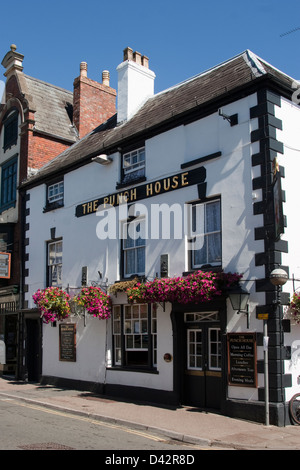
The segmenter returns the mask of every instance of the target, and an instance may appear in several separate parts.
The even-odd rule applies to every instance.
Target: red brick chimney
[[[87,75],[87,65],[85,61],[80,64],[80,76],[74,80],[73,107],[73,122],[77,129],[80,137],[81,138],[103,123],[116,113],[116,90],[109,86],[109,72],[105,70],[102,74],[102,84],[88,78]]]

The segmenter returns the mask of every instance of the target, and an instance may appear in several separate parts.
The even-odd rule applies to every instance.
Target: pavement
[[[149,403],[124,401],[119,398],[103,396],[89,392],[74,390],[36,383],[17,381],[14,377],[0,376],[0,399],[10,398],[56,410],[74,414],[135,429],[141,430],[185,443],[217,449],[244,450],[300,450],[300,426],[290,425],[283,427],[269,426],[244,420],[231,418],[215,413],[205,412],[197,408],[189,407],[167,407]]]

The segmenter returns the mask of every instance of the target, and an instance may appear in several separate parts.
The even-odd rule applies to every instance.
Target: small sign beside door
[[[76,362],[76,324],[59,324],[59,360],[61,361]]]
[[[229,385],[253,387],[257,387],[257,378],[256,355],[256,333],[230,333],[227,335],[228,357],[228,381]]]

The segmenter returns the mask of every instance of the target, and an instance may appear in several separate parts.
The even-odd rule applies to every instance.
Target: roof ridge
[[[264,59],[263,59],[255,54],[256,59],[266,66],[272,68],[273,70],[290,79],[298,81],[291,76],[274,66],[270,63]]]
[[[248,49],[243,53],[243,57],[246,63],[252,71],[255,76],[255,77],[259,77],[267,73],[263,66],[260,62],[258,56],[252,52]]]
[[[232,57],[221,62],[220,63],[205,70],[174,85],[153,95],[150,99],[152,99],[159,95],[170,91],[186,84],[187,83],[207,74],[223,66],[240,57],[244,57],[242,56],[248,51],[252,54],[250,50],[246,50]]]

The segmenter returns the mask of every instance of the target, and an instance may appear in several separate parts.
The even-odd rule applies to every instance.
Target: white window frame
[[[213,328],[209,328],[209,340],[208,338],[209,346],[209,350],[208,354],[209,360],[209,370],[221,371],[222,359],[221,346],[222,348],[221,339],[221,329],[217,327]],[[216,331],[217,339],[216,341],[212,341],[212,339],[211,335],[212,331]],[[212,363],[212,357],[216,357],[217,366],[213,366]],[[216,345],[217,350],[216,352],[212,352],[212,344]]]
[[[191,329],[187,329],[187,369],[190,370],[197,370],[202,371],[203,369],[203,331],[200,327],[196,329],[192,328]],[[198,356],[200,359],[201,357],[201,362],[202,366],[200,367],[196,365]],[[201,335],[201,342],[197,341],[196,337],[199,332]],[[197,348],[200,343],[201,345],[201,354],[198,353]],[[191,364],[191,358],[194,358],[194,364]],[[193,341],[191,341],[190,333],[193,337]],[[191,349],[192,346],[192,351]]]
[[[145,275],[146,251],[146,237],[137,237],[136,234],[137,233],[136,226],[140,223],[142,226],[141,231],[145,234],[146,227],[146,223],[145,218],[136,218],[135,220],[129,221],[124,222],[122,228],[122,241],[123,263],[123,273],[124,277],[129,277],[135,274],[138,275]],[[131,250],[134,254],[134,266],[132,272],[127,272],[127,256]],[[144,271],[139,270],[138,265],[138,254],[141,250],[143,252],[144,262]],[[129,238],[132,240],[132,246],[126,246]],[[129,228],[133,229],[129,231],[136,237],[129,237],[128,238]],[[143,242],[139,242],[139,240],[143,240]]]
[[[124,154],[122,159],[123,169],[124,175],[134,172],[143,168],[145,168],[145,147],[141,147],[141,148],[135,150]]]
[[[53,286],[62,287],[62,264],[63,244],[62,239],[56,241],[48,243],[47,249],[48,251],[48,279],[49,287]],[[54,255],[51,259],[50,253],[51,255],[51,248]],[[57,279],[54,282],[53,279]],[[60,249],[57,248],[60,246]]]
[[[125,346],[125,351],[148,351],[149,347],[149,335],[148,312],[148,304],[134,304],[132,305],[125,305],[124,309],[124,324]],[[145,347],[145,338],[147,340],[147,344]],[[131,340],[132,340],[132,344],[130,345]]]
[[[151,313],[149,317],[149,304],[125,304],[123,305],[113,305],[112,325],[113,345],[113,364],[116,366],[122,366],[122,358],[124,353],[124,367],[132,367],[127,362],[127,353],[130,352],[142,353],[147,352],[148,356],[152,351],[151,363],[151,367],[157,367],[157,311],[154,305],[151,306]],[[150,343],[151,336],[151,345]]]
[[[51,204],[55,202],[63,200],[64,196],[64,181],[62,180],[60,181],[55,183],[48,186],[47,191],[47,196],[48,204]]]
[[[189,236],[189,248],[191,256],[191,260],[190,261],[192,269],[200,268],[205,265],[218,266],[222,266],[222,234],[221,203],[221,199],[214,199],[208,201],[196,203],[190,205],[190,220],[189,227],[190,231]],[[219,235],[220,239],[219,243],[220,259],[212,261],[209,257],[209,243],[206,244],[206,257],[204,262],[200,263],[196,263],[195,258],[194,260],[196,250],[197,252],[198,241],[202,239],[205,241],[210,237],[215,235]],[[219,207],[219,228],[214,230],[209,230],[207,227],[207,208],[212,205],[218,203]],[[201,208],[199,207],[203,208],[203,230],[200,232],[193,230],[194,227],[199,227],[199,221],[197,221],[197,208]],[[193,213],[194,211],[196,211],[196,221]],[[204,243],[201,244],[204,246]]]
[[[119,366],[121,365],[122,349],[121,339],[122,337],[122,327],[121,306],[116,304],[113,308],[112,322],[113,324],[113,335],[114,341],[113,345],[114,351],[114,364]]]

